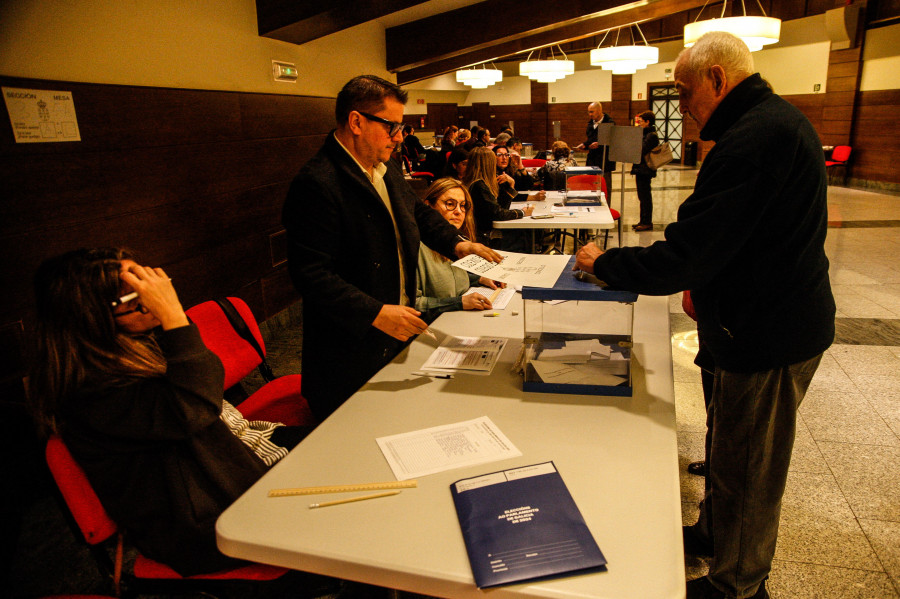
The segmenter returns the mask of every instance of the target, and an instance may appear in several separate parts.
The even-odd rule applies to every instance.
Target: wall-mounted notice
[[[28,143],[81,141],[72,93],[68,91],[39,90],[1,87],[15,137],[16,143]]]

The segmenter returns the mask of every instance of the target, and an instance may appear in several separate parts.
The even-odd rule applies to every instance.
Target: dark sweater
[[[145,555],[169,565],[183,575],[220,570],[242,563],[223,555],[216,549],[215,524],[218,515],[264,474],[266,467],[219,419],[222,405],[224,370],[218,358],[204,346],[195,325],[160,332],[158,339],[168,363],[165,376],[139,379],[127,385],[104,385],[101,380],[65,406],[60,434],[84,471],[109,515],[128,532],[128,537]]]
[[[739,84],[722,100],[701,132],[701,139],[717,141],[702,164],[693,193],[680,206],[677,221],[666,228],[664,240],[647,247],[613,248],[597,259],[594,266],[597,276],[614,286],[649,295],[666,295],[690,288],[698,320],[698,331],[719,367],[730,371],[749,372],[773,369],[806,360],[824,351],[833,342],[835,306],[828,277],[828,262],[824,250],[827,222],[826,181],[820,141],[805,115],[772,92],[757,73]]]

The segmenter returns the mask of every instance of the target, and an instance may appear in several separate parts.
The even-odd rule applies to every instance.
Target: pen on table
[[[420,371],[415,371],[410,374],[416,376],[420,376],[441,379],[452,379],[454,375],[450,374],[442,374]]]
[[[383,497],[396,495],[401,492],[397,489],[396,491],[392,491],[367,495],[331,501],[309,504],[309,509],[313,509],[348,503]]]
[[[484,313],[483,316],[486,317],[498,317],[501,315],[497,312],[492,312],[490,313]]]

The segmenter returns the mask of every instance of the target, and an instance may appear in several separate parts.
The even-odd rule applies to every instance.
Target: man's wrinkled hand
[[[593,274],[594,272],[594,263],[598,257],[602,255],[603,251],[593,243],[587,243],[577,252],[575,264],[572,270],[581,270]]]

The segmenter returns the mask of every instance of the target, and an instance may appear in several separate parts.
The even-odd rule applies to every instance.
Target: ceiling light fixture
[[[616,41],[613,46],[593,49],[590,53],[590,64],[610,71],[614,74],[634,74],[637,70],[645,68],[651,64],[659,63],[659,49],[649,45],[638,25],[634,23],[644,42],[643,46],[635,44],[634,36],[632,31],[632,45],[624,46],[617,46],[620,28],[617,28]],[[599,45],[603,43],[611,30],[608,30],[601,41]]]
[[[474,67],[470,69],[463,69],[456,72],[456,80],[475,89],[484,89],[502,80],[502,71],[495,68],[488,69],[486,65],[482,63],[481,68]]]
[[[550,48],[551,56],[549,59],[540,59],[541,50],[539,50],[539,57],[535,60],[530,60],[533,51],[529,54],[525,62],[520,63],[519,68],[520,75],[525,76],[532,80],[545,83],[553,82],[563,78],[574,73],[574,61],[570,61],[558,45],[556,45],[563,57],[561,60],[556,57],[552,47]]]
[[[691,47],[704,34],[713,31],[724,31],[732,34],[742,39],[747,45],[751,52],[758,51],[766,45],[778,42],[780,35],[781,20],[773,17],[767,17],[761,3],[757,0],[757,3],[764,16],[747,16],[745,2],[741,0],[744,16],[736,17],[724,17],[727,4],[727,0],[725,0],[720,18],[701,21],[696,20],[684,26],[684,47]],[[697,17],[698,20],[706,6],[706,2]]]

